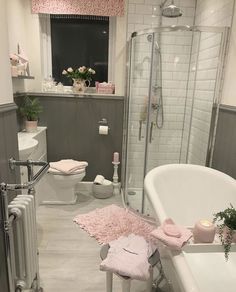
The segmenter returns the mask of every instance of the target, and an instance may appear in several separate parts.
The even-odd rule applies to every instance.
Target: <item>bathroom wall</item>
[[[0,87],[1,88],[0,95],[0,104],[4,104],[13,102],[12,86],[11,82],[10,63],[9,59],[8,34],[7,20],[6,13],[6,2],[5,0],[1,0],[0,19],[1,23],[0,28],[1,43],[0,50],[0,66],[1,70]]]
[[[221,105],[220,109],[218,122],[216,136],[214,151],[213,158],[212,167],[225,173],[235,178],[236,180],[236,130],[235,126],[236,122],[236,108],[233,106]]]
[[[18,1],[20,0],[11,0],[7,2],[7,15],[9,30],[8,36],[9,40],[9,53],[17,53],[17,44],[19,44],[26,55],[29,59],[30,74],[36,78],[33,80],[25,80],[13,78],[13,86],[14,92],[19,91],[37,91],[41,90],[42,71],[41,60],[41,52],[40,35],[39,16],[36,14],[31,14],[31,0]]]
[[[19,176],[18,170],[14,171],[10,171],[8,163],[8,159],[12,157],[18,159],[17,138],[16,108],[16,107],[13,103],[9,103],[4,105],[0,105],[0,133],[1,137],[0,150],[0,183],[4,182],[7,183],[15,183],[20,181]],[[8,291],[7,268],[6,263],[4,239],[3,223],[2,212],[2,200],[0,200],[0,254],[1,261],[0,274],[0,290],[6,292]],[[9,202],[15,194],[13,193],[8,196]],[[1,25],[1,19],[0,17],[0,27]]]
[[[0,133],[1,137],[0,150],[0,182],[4,182],[11,183],[16,182],[17,178],[19,178],[19,173],[11,172],[8,165],[8,159],[13,156],[18,159],[17,142],[17,138],[16,115],[15,111],[16,107],[13,103],[13,98],[11,80],[10,67],[9,56],[7,28],[6,9],[6,0],[0,0],[0,37],[1,41],[0,52],[0,65],[1,69],[0,88],[1,88],[0,95]],[[6,256],[4,242],[4,237],[2,211],[2,202],[0,199],[0,256],[1,260],[0,273],[0,290],[6,292],[8,291],[7,269],[6,262]]]
[[[113,174],[113,167],[112,163],[113,152],[117,152],[122,153],[123,116],[123,97],[105,96],[79,97],[64,95],[66,96],[39,95],[35,94],[39,99],[43,107],[43,111],[40,115],[39,125],[47,127],[47,147],[48,161],[57,161],[61,159],[69,159],[84,160],[88,162],[89,166],[87,167],[85,181],[93,181],[97,174],[101,174],[111,181]],[[110,127],[109,135],[99,135],[98,130],[99,125],[98,123],[102,118],[106,118]],[[14,99],[18,105],[23,101],[22,96],[19,96]]]

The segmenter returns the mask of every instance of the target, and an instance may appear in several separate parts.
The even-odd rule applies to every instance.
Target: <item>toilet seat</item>
[[[55,169],[49,168],[48,172],[54,175],[58,175],[67,176],[75,175],[85,173],[85,168],[80,169],[70,173],[65,173]]]

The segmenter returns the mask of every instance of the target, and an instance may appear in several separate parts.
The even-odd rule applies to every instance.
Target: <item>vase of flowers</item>
[[[92,74],[93,76],[96,72],[92,68],[88,68],[88,67],[83,66],[76,69],[74,69],[70,67],[66,70],[63,70],[62,74],[67,77],[72,79],[73,81],[73,91],[76,93],[80,93],[84,92],[85,88],[90,86],[90,82],[92,79]]]

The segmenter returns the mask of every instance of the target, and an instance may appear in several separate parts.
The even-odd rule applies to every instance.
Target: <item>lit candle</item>
[[[214,240],[216,229],[213,223],[208,220],[204,219],[203,219],[195,223],[195,225],[193,231],[194,242],[197,243],[212,243]]]
[[[118,152],[114,152],[113,155],[113,161],[114,163],[118,163],[119,161],[119,153]]]

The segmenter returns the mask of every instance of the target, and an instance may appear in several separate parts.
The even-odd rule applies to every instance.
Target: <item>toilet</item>
[[[55,169],[49,168],[47,175],[44,178],[44,189],[40,195],[40,204],[49,204],[60,205],[64,204],[66,205],[75,204],[77,201],[77,195],[75,189],[76,185],[85,177],[86,173],[86,167],[75,171],[71,174],[65,173]]]

